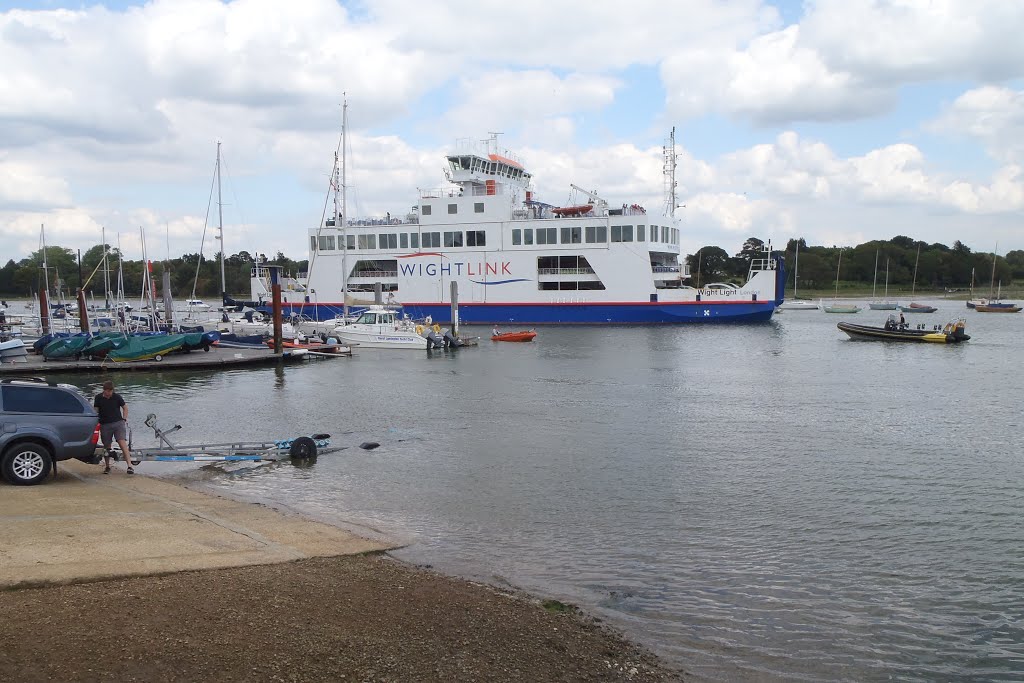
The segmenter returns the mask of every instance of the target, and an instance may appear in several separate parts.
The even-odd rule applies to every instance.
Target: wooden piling
[[[78,312],[81,331],[87,333],[90,331],[89,321],[85,293],[80,287],[77,292]]]
[[[42,337],[50,333],[50,312],[47,294],[44,288],[39,291],[40,320]]]

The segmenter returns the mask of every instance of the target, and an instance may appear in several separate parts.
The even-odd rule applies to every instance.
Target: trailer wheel
[[[162,361],[163,356],[160,354],[158,354],[154,356],[154,360],[158,362],[161,361]]]
[[[209,352],[211,348],[210,344],[208,343],[204,343],[203,346],[203,351],[205,352]]]
[[[295,439],[290,446],[289,453],[292,460],[306,460],[316,458],[317,452],[316,442],[310,437],[304,436]]]

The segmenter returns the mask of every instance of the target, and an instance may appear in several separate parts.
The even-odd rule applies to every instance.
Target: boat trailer
[[[160,445],[152,448],[136,448],[131,445],[131,435],[129,431],[129,447],[133,462],[149,461],[168,462],[227,462],[250,461],[277,461],[289,459],[295,461],[313,460],[319,455],[343,450],[343,446],[330,446],[330,434],[316,434],[270,441],[259,441],[188,445],[175,445],[167,436],[181,429],[181,424],[165,429],[156,424],[156,415],[151,413],[143,423],[152,429]]]

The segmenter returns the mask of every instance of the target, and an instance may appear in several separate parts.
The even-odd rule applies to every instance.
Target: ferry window
[[[633,242],[633,225],[626,225],[622,227],[622,242]]]
[[[347,249],[351,250],[356,248],[356,235],[347,235],[346,238]]]
[[[410,248],[417,249],[419,248],[419,233],[410,233],[409,237],[410,239]]]
[[[557,244],[557,238],[558,236],[556,228],[538,228],[536,231],[536,244]]]
[[[428,204],[422,205],[420,213],[424,216],[431,215],[432,213],[432,206]]]
[[[424,233],[422,237],[422,246],[425,248],[438,248],[442,245],[440,239],[441,233],[439,232],[431,232],[427,233]]]
[[[326,250],[335,250],[335,235],[327,235],[326,238],[326,246],[323,248]]]
[[[388,236],[388,249],[398,249],[398,240],[397,233],[389,233]]]
[[[650,229],[650,241],[654,242],[658,242],[659,230],[659,226],[653,224]]]
[[[474,202],[474,207],[475,213],[484,213],[484,203],[482,202],[476,202],[475,204]]]
[[[561,242],[564,244],[572,244],[581,242],[581,227],[563,227],[561,230]]]
[[[376,235],[370,233],[367,237],[367,249],[376,249]]]
[[[672,231],[672,237],[673,239],[672,244],[678,244],[679,240],[679,233],[678,229],[673,228]]]
[[[608,234],[607,226],[603,225],[597,227],[597,243],[608,243]]]
[[[586,226],[585,233],[585,239],[586,243],[596,243],[596,226]]]
[[[524,229],[524,245],[534,245],[534,240],[533,229]]]
[[[645,242],[645,225],[637,225],[636,241],[641,242]]]
[[[611,226],[611,242],[622,242],[622,226]]]
[[[317,249],[317,237],[315,236],[310,236],[310,247],[311,251],[316,251]]]
[[[400,248],[404,249],[408,249],[408,233],[399,233]]]
[[[669,226],[662,226],[662,242],[666,243],[670,243],[670,230]]]
[[[321,251],[325,251],[329,249],[328,244],[328,236],[319,236],[318,241],[318,249]]]
[[[457,214],[457,204],[448,204],[448,214]]]
[[[444,247],[463,247],[463,235],[462,231],[444,232]]]
[[[522,242],[521,237],[522,230],[518,229],[512,229],[512,245],[521,245]]]
[[[485,246],[486,243],[485,238],[485,231],[466,231],[466,245],[472,247],[478,247]]]
[[[367,248],[367,235],[358,235],[358,249],[363,250]]]

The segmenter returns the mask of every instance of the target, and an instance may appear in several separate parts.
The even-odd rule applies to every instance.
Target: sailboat
[[[842,256],[842,250],[841,248],[838,261],[834,300],[831,305],[826,305],[822,304],[821,308],[827,313],[835,313],[850,314],[859,312],[862,309],[854,304],[842,304],[838,302],[838,285]]]
[[[995,290],[995,278],[998,244],[993,252],[992,274],[990,284],[990,291],[988,299],[973,300],[968,302],[968,306],[974,308],[981,312],[1019,312],[1022,308],[1013,303],[1001,301],[1001,281],[998,290]],[[994,290],[996,292],[994,298],[993,295]]]
[[[917,313],[933,313],[938,309],[928,305],[913,302],[908,306],[898,306],[902,312]],[[920,245],[919,243],[916,259],[912,287],[912,295],[912,300],[916,291],[916,280],[918,269],[920,254]]]
[[[876,249],[875,272],[873,283],[872,301],[868,304],[871,310],[895,310],[897,307],[897,303],[888,300],[889,259],[887,256],[886,263],[885,292],[885,296],[883,300],[879,301],[875,299],[875,293],[877,277],[878,252]]]
[[[815,302],[806,300],[797,300],[798,269],[798,264],[800,240],[797,240],[794,261],[794,276],[793,299],[788,301],[784,301],[777,309],[790,310],[817,310],[818,306]]]

